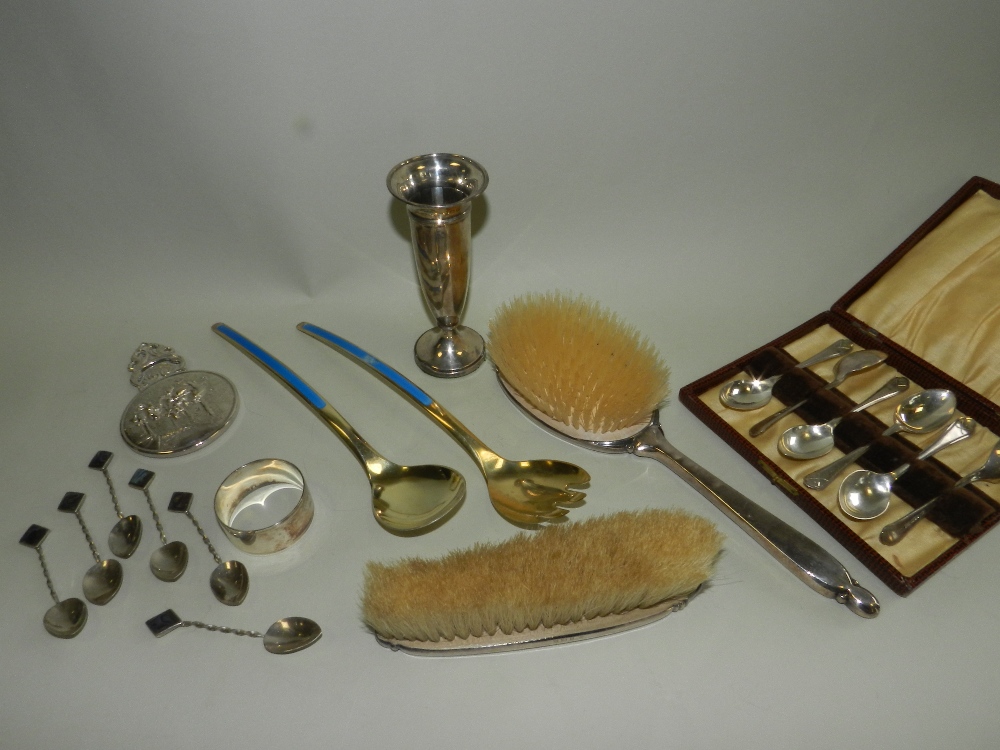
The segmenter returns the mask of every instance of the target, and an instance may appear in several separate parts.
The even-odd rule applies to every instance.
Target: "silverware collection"
[[[523,297],[502,308],[490,326],[490,352],[503,393],[532,420],[575,445],[592,450],[653,458],[675,472],[808,586],[868,619],[877,615],[881,605],[832,555],[674,448],[659,426],[659,410],[667,394],[667,369],[647,341],[596,303],[555,295]],[[816,461],[844,445],[844,456],[810,471],[802,481],[809,490],[824,490],[853,466],[836,493],[840,512],[850,520],[873,520],[886,512],[897,485],[908,483],[930,457],[972,436],[977,423],[957,414],[956,395],[945,389],[928,389],[909,396],[910,380],[895,374],[859,402],[846,406],[838,389],[847,379],[883,366],[888,354],[842,339],[771,376],[728,381],[717,393],[724,407],[750,413],[778,399],[784,406],[745,429],[756,440],[793,413],[808,419],[777,436],[777,452],[792,461]],[[419,336],[413,348],[414,364],[424,373],[447,380],[474,372],[486,358],[484,337],[461,323],[470,282],[471,210],[490,180],[480,164],[456,154],[428,154],[398,163],[387,176],[388,191],[406,207],[419,288],[436,326]],[[462,447],[482,476],[490,503],[500,518],[541,541],[533,559],[541,561],[561,529],[579,526],[568,515],[584,504],[591,477],[581,466],[557,459],[509,459],[482,440],[423,388],[357,344],[313,323],[302,322],[297,329],[364,368],[414,406]],[[416,535],[435,530],[460,511],[467,497],[467,479],[456,469],[439,464],[409,465],[392,461],[359,434],[335,406],[282,361],[230,325],[219,322],[210,328],[282,384],[336,435],[365,471],[373,520],[393,535]],[[219,438],[232,425],[241,401],[233,384],[220,374],[189,370],[173,348],[144,341],[129,362],[130,382],[138,390],[119,420],[123,442],[140,455],[162,458],[189,454]],[[313,521],[313,499],[300,470],[285,460],[270,458],[253,461],[230,473],[215,493],[214,512],[221,531],[237,549],[253,555],[277,553],[298,541]],[[645,621],[629,610],[594,614],[574,605],[564,621],[550,623],[530,612],[518,612],[518,621],[537,622],[537,632],[441,647],[418,639],[411,652],[468,653],[586,639]],[[156,637],[187,627],[261,639],[267,653],[290,654],[313,645],[323,633],[314,620],[299,616],[280,619],[263,632],[186,620],[168,608],[145,623]],[[223,557],[193,511],[192,493],[174,492],[165,509],[188,517],[215,563],[208,586],[217,602],[233,608],[247,600],[251,576],[245,563]],[[160,582],[178,582],[187,570],[189,551],[184,541],[168,539],[150,488],[156,474],[139,468],[127,484],[142,493],[160,540],[148,559],[150,571]],[[95,562],[83,577],[83,598],[96,606],[109,603],[120,589],[124,573],[118,559],[103,559],[82,516],[83,494],[67,493],[58,509],[76,516]],[[20,540],[37,551],[53,603],[42,619],[45,629],[59,639],[76,637],[88,620],[84,601],[58,598],[41,548],[49,529],[33,524]],[[113,453],[100,450],[89,464],[104,475],[117,519],[107,538],[112,555],[123,560],[133,557],[143,537],[142,519],[123,511],[108,469]],[[843,431],[875,405],[898,398],[891,424],[846,446]],[[883,528],[881,544],[895,545],[941,501],[937,495]],[[980,468],[952,482],[952,490],[1000,477],[1000,442]],[[897,460],[887,471],[865,468],[885,441],[899,442]],[[659,612],[675,611],[703,588],[704,578],[656,604]],[[520,323],[529,335],[511,337],[513,356],[492,350],[499,333]],[[596,564],[622,543],[609,532],[584,564]],[[901,434],[937,436],[919,453],[893,436]],[[835,359],[831,379],[819,381],[810,367]],[[836,414],[809,411],[815,400],[824,401]],[[717,553],[711,542],[705,554],[707,576]],[[459,559],[473,561],[484,552],[476,546]],[[604,338],[579,344],[596,329]],[[436,632],[461,632],[450,622]],[[393,640],[371,626],[382,643]],[[585,626],[593,615],[601,625]]]
[[[957,406],[955,394],[946,389],[926,389],[903,399],[893,411],[893,422],[876,437],[888,438],[899,433],[938,436],[919,453],[899,444],[907,458],[888,471],[857,468],[841,481],[837,494],[838,506],[845,517],[857,521],[870,521],[886,513],[889,508],[894,484],[917,464],[950,447],[970,438],[976,430],[976,422],[968,417],[955,417]],[[726,383],[719,390],[719,399],[726,408],[743,411],[762,408],[770,402],[777,383],[792,370],[800,370],[837,357],[833,380],[804,394],[796,393],[793,403],[748,428],[748,434],[756,439],[782,419],[802,408],[820,391],[834,390],[850,375],[881,365],[887,355],[873,350],[852,351],[853,345],[848,339],[842,339],[785,371],[767,378],[743,378]],[[778,437],[777,448],[781,456],[798,461],[815,460],[830,453],[836,445],[835,431],[848,416],[862,412],[879,403],[899,397],[908,391],[911,382],[903,376],[893,376],[868,397],[824,422],[800,424],[787,429]],[[801,482],[811,490],[824,490],[874,447],[876,440],[868,439],[833,461],[810,472]],[[879,537],[881,544],[897,545],[942,497],[942,492],[884,527]],[[956,490],[974,482],[994,480],[1000,475],[1000,446],[999,442],[992,450],[981,467],[955,482],[949,490]]]

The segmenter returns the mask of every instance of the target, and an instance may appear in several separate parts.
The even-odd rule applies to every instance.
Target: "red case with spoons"
[[[956,480],[980,466],[1000,438],[1000,269],[1000,184],[975,176],[831,308],[789,332],[680,389],[680,401],[802,508],[895,592],[906,596],[1000,521],[1000,484],[975,483],[954,490]],[[929,387],[953,390],[959,407],[954,417],[970,416],[979,424],[972,437],[920,462],[913,459],[938,433],[881,435],[894,422],[894,408],[907,397]],[[836,448],[827,456],[801,461],[783,457],[776,444],[784,429],[799,424],[818,424],[845,413],[894,375],[903,375],[912,382],[907,394],[844,418],[835,430]],[[873,520],[856,522],[840,511],[837,494],[842,478],[858,468],[887,473],[908,461],[914,465],[895,482],[888,512]],[[888,353],[884,364],[849,378],[834,390],[821,388],[832,380],[836,359],[801,369],[794,366],[840,338],[848,338],[856,349],[877,349]],[[750,412],[725,407],[718,396],[722,385],[742,377],[766,378],[781,373],[770,404]],[[805,477],[853,448],[870,443],[868,451],[824,490],[808,489]],[[897,545],[883,545],[878,536],[885,525],[939,494],[933,509]],[[757,438],[748,434],[751,425],[791,404],[806,399],[804,404]]]

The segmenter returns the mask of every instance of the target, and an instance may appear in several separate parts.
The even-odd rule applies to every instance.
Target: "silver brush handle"
[[[875,596],[856,581],[838,560],[810,539],[753,502],[683,454],[667,441],[658,421],[655,420],[632,440],[631,450],[635,455],[653,458],[672,470],[735,522],[785,567],[814,590],[845,605],[854,613],[865,618],[874,618],[880,612],[880,605]]]

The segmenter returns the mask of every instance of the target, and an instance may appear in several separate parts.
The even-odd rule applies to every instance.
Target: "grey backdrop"
[[[388,167],[409,155],[444,150],[472,156],[492,178],[477,217],[468,323],[483,331],[495,306],[522,291],[561,289],[593,295],[635,324],[662,350],[678,388],[826,309],[973,174],[1000,179],[999,6],[991,1],[571,2],[175,0],[169,3],[8,0],[0,5],[0,449],[3,456],[0,727],[9,747],[240,747],[654,747],[839,748],[860,741],[888,748],[992,747],[996,730],[999,541],[989,535],[907,600],[893,594],[677,403],[664,412],[664,425],[681,448],[831,550],[883,600],[884,614],[867,622],[807,590],[684,484],[650,461],[585,453],[535,430],[505,403],[486,368],[456,383],[431,380],[412,366],[411,343],[430,324],[420,302],[402,214],[383,186]],[[687,610],[645,630],[600,642],[494,658],[420,660],[381,649],[359,623],[356,601],[365,560],[436,554],[513,532],[490,508],[481,478],[457,446],[373,378],[293,330],[305,318],[365,345],[421,384],[502,454],[562,458],[583,464],[595,478],[583,517],[621,508],[678,506],[706,515],[729,536],[715,586]],[[88,493],[84,514],[101,548],[114,517],[101,476],[85,466],[101,447],[116,452],[112,473],[127,511],[144,513],[143,497],[125,484],[135,467],[152,468],[161,506],[175,489],[195,492],[195,513],[221,546],[209,504],[216,485],[237,465],[268,455],[290,459],[302,468],[319,504],[315,525],[299,547],[281,557],[249,560],[253,585],[246,605],[230,611],[207,595],[211,559],[184,518],[165,518],[169,535],[191,545],[192,567],[177,584],[160,584],[145,569],[150,540],[126,566],[125,588],[74,641],[55,641],[39,624],[48,600],[35,555],[15,543],[30,522],[53,528],[45,549],[60,596],[76,595],[90,559],[74,520],[54,510],[65,490]],[[333,401],[366,437],[399,462],[447,462],[466,473],[471,491],[462,511],[438,532],[410,540],[388,536],[371,519],[364,476],[348,452],[284,390],[208,329],[218,319],[231,324],[280,356]],[[218,444],[188,457],[154,462],[131,453],[117,436],[117,419],[132,394],[125,367],[142,340],[172,345],[197,369],[218,370],[235,381],[244,402],[237,424]],[[155,641],[141,623],[169,605],[186,618],[259,629],[288,614],[310,615],[324,626],[324,639],[309,652],[278,659],[248,640],[184,630]]]

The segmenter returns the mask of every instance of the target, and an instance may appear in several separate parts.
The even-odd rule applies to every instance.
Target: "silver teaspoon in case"
[[[951,391],[940,389],[930,389],[915,394],[898,405],[894,413],[894,423],[884,431],[881,436],[885,437],[901,432],[916,434],[923,434],[931,432],[943,426],[953,415],[957,407],[957,400]],[[871,447],[871,443],[858,447],[849,453],[806,476],[803,482],[808,489],[819,490],[824,489],[849,466],[864,454]]]
[[[890,546],[899,543],[912,529],[931,509],[940,499],[943,495],[938,495],[895,521],[888,524],[882,529],[879,538],[882,543]],[[998,442],[991,451],[986,461],[977,469],[965,475],[956,482],[952,489],[959,489],[970,484],[982,481],[989,482],[1000,478],[1000,442]]]
[[[849,517],[858,520],[870,520],[883,514],[888,510],[893,483],[913,465],[908,462],[890,472],[879,473],[868,470],[858,470],[846,477],[841,486],[838,495],[840,509]],[[967,416],[957,420],[934,441],[931,445],[916,456],[915,460],[919,461],[930,457],[941,450],[969,438],[975,432],[976,422]]]
[[[746,411],[764,407],[771,399],[774,386],[786,372],[765,379],[747,378],[731,381],[720,388],[720,400],[726,406],[733,409]],[[848,339],[840,339],[835,343],[796,365],[793,369],[803,369],[827,360],[845,355],[854,347]]]
[[[820,457],[830,452],[834,446],[834,430],[846,415],[841,415],[823,424],[813,425],[800,425],[790,428],[783,433],[778,442],[778,450],[787,457],[802,460]],[[856,413],[867,409],[876,404],[905,392],[909,388],[910,382],[906,377],[898,376],[892,378],[873,394],[850,410],[848,414]]]
[[[880,365],[888,356],[883,352],[872,350],[864,350],[847,354],[838,361],[834,369],[834,378],[820,390],[832,390],[838,387],[850,376]],[[808,398],[789,406],[751,426],[748,433],[752,437],[758,437],[776,423],[802,406],[807,402]]]

